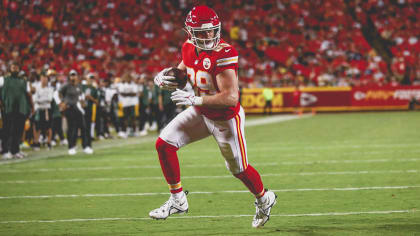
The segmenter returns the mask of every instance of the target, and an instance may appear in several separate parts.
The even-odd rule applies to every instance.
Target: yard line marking
[[[60,150],[54,149],[50,151],[32,152],[26,158],[20,159],[5,160],[5,161],[0,160],[0,165],[4,165],[23,162],[39,160],[57,157],[62,156],[68,156],[68,149],[62,149]],[[105,140],[104,142],[95,144],[94,149],[95,151],[107,149],[112,148],[122,147],[130,145],[152,142],[158,137],[156,135],[149,136],[140,138],[120,139],[116,142],[113,142]]]
[[[78,222],[101,221],[119,221],[142,220],[153,220],[149,217],[126,217],[122,218],[118,217],[112,218],[97,218],[75,219],[66,219],[44,220],[27,220],[5,221],[0,221],[0,224],[10,224],[41,223],[51,223],[74,222]],[[307,216],[311,217],[330,216],[343,216],[352,215],[375,214],[383,214],[406,213],[414,213],[418,210],[389,210],[387,211],[374,211],[352,212],[337,212],[315,213],[291,214],[273,214],[269,217],[303,217]],[[253,215],[241,214],[243,215],[211,215],[189,216],[173,216],[169,219],[184,219],[207,218],[230,218],[249,217],[253,217]]]
[[[253,147],[250,151],[260,152],[260,150],[296,150],[300,151],[317,150],[343,149],[354,149],[377,148],[381,149],[386,148],[386,149],[391,148],[395,148],[416,147],[420,147],[420,143],[407,143],[403,144],[369,144],[347,145],[326,145],[316,144],[310,145],[288,146],[276,145],[278,146],[270,145],[257,145]],[[200,152],[221,152],[216,148],[214,149],[200,149]],[[194,150],[183,150],[183,152],[197,152]]]
[[[54,179],[26,180],[18,180],[0,181],[0,184],[24,184],[31,183],[29,184],[44,183],[49,183],[72,182],[95,182],[118,181],[128,181],[151,180],[162,180],[163,177],[159,176],[143,176],[139,177],[123,177],[111,178],[113,177],[105,178],[76,178]],[[388,170],[386,171],[353,171],[331,172],[297,172],[295,173],[291,172],[281,173],[277,173],[259,174],[262,176],[306,176],[329,175],[350,175],[373,174],[402,174],[400,173],[413,174],[420,173],[420,170]],[[211,179],[228,178],[232,178],[232,175],[221,175],[219,176],[183,176],[182,179]]]
[[[152,142],[156,140],[157,136],[155,135],[139,138],[132,138],[124,140],[120,140],[117,142],[104,142],[96,144],[94,147],[95,150],[99,150],[118,147],[122,147],[124,146],[143,143]],[[261,118],[259,119],[246,121],[245,124],[246,127],[250,127],[269,124],[282,122],[310,117],[313,115],[305,115],[301,116],[295,115],[272,115],[274,116]],[[44,159],[61,156],[67,156],[67,149],[65,150],[55,150],[48,152],[41,152],[37,155],[28,157],[28,158],[9,160],[4,161],[0,160],[0,165],[30,161]]]
[[[168,192],[156,192],[154,193],[113,193],[91,194],[66,194],[46,195],[42,195],[32,196],[28,195],[14,196],[0,196],[0,200],[9,199],[33,199],[56,198],[79,198],[102,197],[115,197],[138,196],[147,196],[168,195]],[[318,191],[352,191],[375,190],[403,189],[420,188],[420,185],[414,186],[381,186],[359,187],[333,188],[310,188],[292,189],[270,190],[276,192],[295,192]],[[224,191],[199,191],[189,192],[189,194],[206,194],[229,193],[249,193],[249,190],[228,190]]]
[[[371,163],[398,162],[413,162],[420,161],[420,158],[409,158],[405,159],[377,159],[357,160],[319,160],[303,161],[299,162],[297,161],[291,162],[293,161],[278,163],[281,165],[302,165],[323,164],[343,164],[364,163]]]
[[[24,168],[16,169],[12,169],[0,170],[0,174],[3,173],[17,173],[40,172],[51,172],[74,171],[98,171],[107,170],[130,169],[158,169],[162,168],[158,165],[133,165],[129,166],[125,166],[115,167],[110,166],[90,167],[85,167],[63,168],[50,168],[28,169],[22,169]],[[186,168],[210,167],[222,167],[225,165],[219,164],[214,164],[212,165],[184,165],[181,167]],[[254,165],[256,166],[276,166],[279,164],[277,163],[263,163],[259,164]]]
[[[307,114],[302,116],[294,115],[275,115],[270,117],[266,117],[261,119],[249,120],[245,120],[245,126],[247,127],[251,127],[256,126],[269,124],[283,122],[293,120],[295,119],[308,118],[313,116],[309,114]]]
[[[60,162],[82,163],[91,162],[112,162],[116,161],[121,162],[138,162],[141,160],[154,160],[158,157],[154,156],[140,156],[142,157],[123,158],[119,157],[101,158],[97,157],[81,159],[59,159]],[[420,153],[420,150],[409,150],[395,151],[391,152],[387,151],[360,151],[344,152],[340,153],[340,156],[349,156],[372,155],[396,154],[400,155],[403,154],[407,154]],[[305,152],[307,153],[282,153],[280,157],[313,157],[324,156],[324,154]],[[156,154],[156,150],[145,151],[147,150],[139,150],[135,152],[147,153],[151,153]],[[189,159],[194,159],[203,158],[202,156],[194,156]],[[252,149],[247,151],[250,153],[254,152]],[[180,150],[181,155],[184,150]],[[260,152],[260,150],[255,150],[255,152]]]
[[[82,167],[60,168],[49,168],[29,169],[25,168],[11,169],[0,170],[0,174],[5,173],[17,173],[40,172],[55,172],[70,171],[74,172],[79,171],[98,171],[107,170],[130,169],[155,169],[153,168],[161,169],[160,165],[131,165],[129,166],[122,166],[116,167],[110,166],[88,167]],[[420,158],[408,158],[406,159],[380,159],[358,160],[322,160],[300,161],[287,161],[283,162],[261,163],[253,163],[253,166],[270,166],[293,165],[302,165],[325,164],[342,164],[365,163],[375,163],[398,162],[415,162],[420,161]],[[182,168],[220,167],[226,166],[221,164],[213,164],[209,165],[183,165]]]

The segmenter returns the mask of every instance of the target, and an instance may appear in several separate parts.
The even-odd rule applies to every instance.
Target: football
[[[182,89],[185,88],[188,78],[187,74],[183,71],[175,67],[172,67],[170,70],[165,73],[165,75],[169,76],[173,76],[175,77],[175,81],[178,85],[178,89]]]

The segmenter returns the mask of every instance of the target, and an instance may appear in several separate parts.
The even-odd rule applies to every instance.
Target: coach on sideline
[[[68,151],[69,155],[74,155],[77,153],[76,148],[78,134],[79,127],[81,131],[82,145],[85,153],[92,154],[93,152],[92,148],[89,146],[88,141],[87,132],[88,132],[84,115],[85,112],[82,106],[84,102],[84,95],[79,80],[76,70],[71,70],[69,74],[69,79],[67,83],[61,88],[59,92],[61,101],[60,106],[60,110],[63,111],[67,121],[68,127],[67,135],[68,143],[69,150]]]
[[[32,112],[33,115],[34,109],[32,100],[32,96],[28,91],[27,81],[23,77],[19,76],[20,67],[17,62],[12,62],[10,66],[10,74],[4,77],[0,77],[1,98],[4,109],[4,114],[5,116],[3,125],[5,130],[4,138],[2,145],[3,159],[22,158],[26,155],[21,152],[19,147],[22,137],[24,129],[24,125],[27,118]]]

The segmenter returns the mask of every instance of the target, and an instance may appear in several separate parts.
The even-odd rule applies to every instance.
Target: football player
[[[227,167],[235,177],[241,180],[255,197],[256,213],[252,222],[252,227],[262,227],[269,219],[271,209],[276,202],[276,195],[271,191],[265,190],[259,174],[248,162],[246,142],[244,132],[245,113],[239,102],[238,73],[238,54],[234,47],[225,42],[221,37],[221,23],[216,13],[210,8],[206,6],[196,6],[188,13],[185,23],[185,29],[189,37],[182,47],[182,59],[177,68],[186,71],[190,82],[194,88],[195,94],[176,89],[178,85],[173,76],[167,76],[166,72],[171,68],[166,68],[156,75],[154,82],[162,89],[175,90],[172,94],[171,98],[176,105],[185,105],[190,106],[174,118],[162,131],[156,142],[156,146],[162,170],[170,189],[171,196],[161,207],[151,211],[148,215],[155,219],[165,219],[172,214],[188,212],[188,204],[186,195],[183,191],[180,179],[180,173],[177,150],[185,145],[212,135],[217,142]]]

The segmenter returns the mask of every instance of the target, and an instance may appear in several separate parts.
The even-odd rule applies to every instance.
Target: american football
[[[188,78],[187,74],[183,71],[175,67],[172,67],[169,71],[165,73],[165,75],[170,76],[174,76],[175,78],[175,82],[178,83],[178,89],[182,89],[185,88]]]

